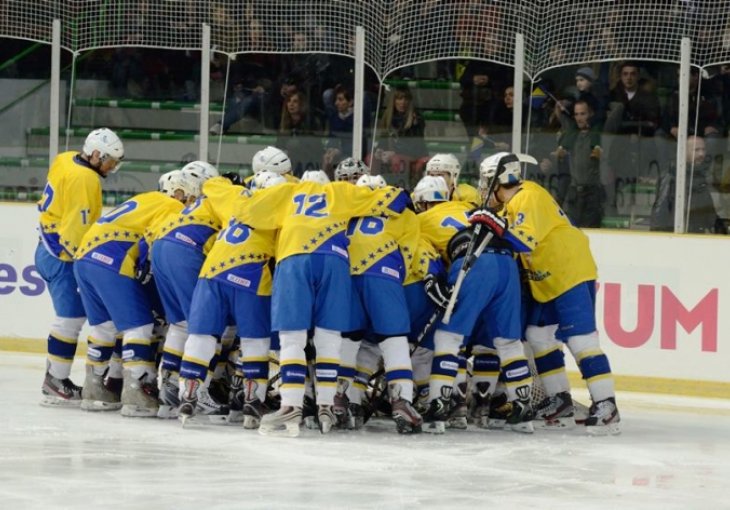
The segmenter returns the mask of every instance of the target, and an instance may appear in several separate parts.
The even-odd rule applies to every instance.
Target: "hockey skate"
[[[423,419],[419,413],[414,408],[410,402],[402,398],[397,398],[399,399],[391,401],[392,413],[392,417],[396,424],[398,433],[403,434],[420,433],[422,430]]]
[[[561,392],[555,395],[546,397],[543,401],[538,404],[535,410],[534,426],[539,429],[551,430],[566,429],[575,427],[574,408],[572,398],[569,392]]]
[[[447,428],[465,430],[467,427],[467,411],[466,396],[467,386],[466,381],[457,385],[456,386],[452,394],[450,413],[446,424]]]
[[[305,395],[303,401],[303,406],[302,410],[303,422],[307,429],[314,430],[318,429],[317,416],[317,407],[315,402],[313,398]]]
[[[146,373],[139,378],[132,377],[130,370],[124,370],[123,385],[121,397],[121,415],[128,417],[156,417],[158,410],[158,390],[154,381],[150,375]]]
[[[590,409],[590,414],[585,423],[587,434],[598,436],[607,435],[615,435],[620,434],[620,415],[615,402],[615,398],[611,397],[593,404]]]
[[[300,432],[300,423],[302,419],[302,407],[282,406],[277,412],[265,415],[262,417],[259,428],[259,434],[267,436],[292,437],[297,437]]]
[[[112,411],[119,410],[122,406],[120,396],[111,391],[105,386],[104,381],[105,376],[108,371],[108,367],[103,374],[95,373],[93,365],[86,365],[86,377],[82,392],[81,409],[88,411]]]
[[[491,397],[490,386],[491,386],[489,382],[480,382],[475,384],[475,391],[472,393],[471,408],[469,409],[468,420],[481,428],[488,428],[489,412],[489,406]]]
[[[264,404],[257,398],[255,394],[258,384],[256,381],[249,379],[244,381],[244,389],[243,422],[243,427],[246,429],[257,429],[260,425],[261,418],[265,414],[267,410]]]
[[[349,400],[345,392],[349,384],[347,380],[338,380],[337,391],[334,397],[333,411],[336,419],[336,427],[344,429],[349,428],[349,417],[348,413],[349,409]]]
[[[82,388],[74,384],[69,378],[59,379],[53,376],[47,370],[42,387],[43,398],[40,405],[52,407],[58,406],[75,407],[80,405],[82,398]]]
[[[184,428],[187,421],[194,416],[197,405],[198,388],[202,385],[202,381],[195,379],[182,379],[182,389],[180,395],[180,403],[178,411],[178,416]]]
[[[317,415],[320,432],[323,434],[329,433],[330,431],[337,422],[337,418],[334,413],[334,406],[330,405],[319,405]]]
[[[490,429],[502,429],[506,426],[507,417],[512,413],[512,403],[507,400],[507,396],[504,392],[494,396],[490,399],[488,416],[487,427]]]
[[[243,416],[244,403],[245,397],[243,387],[243,379],[242,375],[236,374],[231,377],[231,383],[229,393],[229,413],[226,421],[230,424],[242,423],[244,419]]]
[[[534,427],[532,421],[534,418],[534,412],[528,398],[523,399],[518,399],[511,402],[511,411],[506,420],[505,429],[528,434],[534,433]]]
[[[446,423],[449,415],[450,409],[451,396],[452,388],[448,386],[441,387],[441,396],[430,401],[428,412],[423,416],[426,426],[424,432],[436,434],[441,434],[445,433]]]
[[[194,415],[203,421],[209,422],[213,424],[226,424],[229,411],[229,407],[216,401],[211,395],[206,387],[201,383],[197,389],[197,397],[196,406],[194,411]]]
[[[358,430],[362,428],[364,424],[364,410],[361,404],[351,402],[348,405],[348,423],[347,427],[351,430]]]
[[[157,416],[164,419],[177,418],[180,404],[179,393],[179,383],[177,377],[172,377],[170,370],[161,370],[161,381],[159,397],[159,407]]]

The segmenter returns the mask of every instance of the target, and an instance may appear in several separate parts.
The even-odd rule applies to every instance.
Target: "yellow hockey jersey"
[[[404,191],[391,187],[373,190],[344,182],[335,182],[324,185],[312,182],[280,184],[254,193],[251,198],[238,205],[235,215],[238,221],[257,229],[270,230],[281,229],[276,250],[278,262],[296,254],[317,253],[335,255],[348,259],[346,228],[350,218],[364,216],[385,216],[400,215],[410,201]]]
[[[410,264],[407,269],[407,275],[403,285],[406,285],[420,281],[428,274],[438,275],[445,272],[445,266],[437,250],[431,244],[427,239],[420,235],[416,249]]]
[[[101,177],[92,167],[75,152],[65,152],[58,155],[53,161],[48,173],[47,182],[38,205],[40,216],[39,232],[42,241],[49,252],[64,261],[72,261],[84,235],[100,216],[102,209]]]
[[[235,202],[245,190],[242,186],[233,186],[228,179],[220,177],[206,181],[203,186],[203,194],[192,204],[184,208],[180,214],[172,215],[154,227],[156,239],[164,239],[198,249],[207,254],[215,242],[217,234],[228,221],[232,215]],[[206,190],[210,195],[206,194]]]
[[[412,262],[418,246],[419,234],[419,223],[414,212],[407,209],[398,217],[384,217],[370,216],[351,219],[347,231],[349,242],[349,250],[351,274],[356,275],[364,274],[394,279],[403,282],[405,278],[408,265]]]
[[[596,265],[590,250],[588,237],[579,229],[573,226],[565,214],[549,192],[536,183],[528,180],[521,184],[520,189],[505,205],[502,213],[508,218],[509,231],[530,250],[520,254],[522,265],[526,268],[533,297],[539,302],[546,302],[555,298],[579,283],[597,279]]]
[[[451,201],[439,203],[426,211],[418,214],[421,230],[421,236],[433,246],[444,261],[449,261],[447,250],[449,240],[459,231],[470,226],[468,219],[468,212],[473,209],[473,205],[466,202]]]
[[[155,234],[151,227],[170,215],[179,214],[184,207],[182,203],[160,192],[154,191],[136,195],[99,219],[84,236],[75,257],[78,260],[87,260],[133,279],[140,254],[140,245],[145,250],[147,245],[151,245]]]
[[[462,183],[457,185],[451,198],[452,201],[468,202],[474,207],[479,207],[482,202],[479,192],[475,187],[465,183]]]

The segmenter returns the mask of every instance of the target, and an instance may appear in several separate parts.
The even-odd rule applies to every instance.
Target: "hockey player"
[[[299,179],[291,173],[292,169],[290,159],[286,153],[277,147],[268,146],[257,152],[252,159],[252,168],[253,174],[244,180],[244,185],[250,188],[252,180],[257,173],[264,171],[269,171],[283,176],[287,182],[299,182]]]
[[[206,258],[193,294],[188,317],[189,338],[185,344],[180,371],[180,416],[184,421],[197,412],[213,415],[207,403],[201,408],[201,400],[209,366],[216,352],[216,336],[221,335],[231,317],[235,323],[241,344],[244,385],[243,424],[245,428],[257,428],[264,410],[268,378],[268,358],[271,332],[270,319],[271,271],[269,262],[273,258],[276,240],[276,230],[252,229],[232,215],[226,227],[221,231]],[[216,198],[215,202],[235,206],[237,202],[221,196],[230,193],[230,185],[226,188],[221,179],[213,179],[204,185],[205,194]],[[258,191],[286,182],[283,176],[263,170],[253,178]],[[218,410],[217,415],[222,415],[224,410]]]
[[[334,181],[344,181],[356,184],[362,175],[370,175],[370,170],[365,163],[360,160],[349,157],[341,161],[334,170]]]
[[[538,324],[557,324],[557,338],[564,342],[574,357],[590,392],[593,404],[585,424],[590,434],[619,434],[620,415],[616,406],[613,379],[608,359],[600,348],[595,320],[595,283],[597,272],[586,235],[572,224],[548,191],[537,184],[522,179],[519,156],[508,153],[498,153],[484,160],[480,167],[480,188],[485,191],[496,177],[494,203],[501,205],[514,235],[523,242],[527,250],[519,255],[526,272],[533,301],[532,309],[528,313],[529,321],[526,336],[535,353],[536,365],[549,396],[548,405],[541,408],[541,417],[550,420],[572,417],[572,403],[560,345],[549,328],[537,328]]]
[[[478,191],[471,185],[464,183],[458,183],[458,179],[460,175],[461,166],[455,155],[451,154],[437,154],[430,158],[426,165],[424,172],[424,176],[441,176],[445,181],[449,190],[449,200],[468,202],[475,207],[480,205],[480,201]]]
[[[508,421],[512,429],[523,432],[532,432],[532,411],[529,401],[531,377],[520,339],[521,335],[519,274],[510,249],[495,242],[490,244],[476,260],[464,280],[453,316],[448,324],[439,323],[434,334],[434,356],[429,386],[430,407],[425,419],[428,425],[424,431],[443,434],[449,413],[454,381],[458,367],[457,354],[466,337],[470,335],[481,318],[489,322],[490,339],[499,353],[513,411]],[[438,306],[446,308],[450,297],[451,287],[455,282],[472,235],[469,223],[482,222],[500,237],[504,228],[496,216],[486,211],[469,212],[471,208],[468,203],[439,200],[444,188],[442,178],[426,176],[422,179],[414,190],[415,200],[425,212],[419,214],[422,236],[430,241],[451,265],[447,283],[433,275],[426,275],[425,288],[428,295]]]
[[[153,322],[151,301],[141,283],[135,279],[141,253],[154,237],[154,232],[149,228],[168,216],[180,212],[194,185],[181,177],[173,187],[173,191],[184,190],[180,201],[157,191],[139,194],[100,218],[84,236],[76,253],[74,269],[91,330],[88,341],[87,364],[82,406],[88,410],[104,410],[121,408],[123,416],[156,416],[158,408],[155,366],[154,362],[156,353],[152,352],[151,341]],[[124,379],[121,401],[104,386],[104,380],[115,343],[115,331],[123,332],[123,353]]]
[[[285,426],[290,435],[298,435],[302,411],[306,366],[304,352],[308,330],[314,327],[314,343],[316,351],[316,387],[320,428],[323,433],[327,433],[335,422],[332,406],[336,388],[341,342],[340,332],[352,330],[350,315],[351,285],[348,260],[346,228],[350,218],[360,216],[399,215],[405,208],[409,198],[395,187],[375,190],[335,182],[323,185],[313,182],[303,182],[298,184],[288,183],[258,192],[239,207],[236,217],[243,223],[257,229],[269,230],[280,229],[277,246],[277,261],[272,294],[272,329],[279,332],[281,347],[280,355],[281,377],[281,409],[275,413],[263,417],[260,430],[263,434]]]
[[[410,263],[417,248],[419,236],[419,224],[414,212],[407,209],[398,217],[365,216],[351,219],[348,226],[350,269],[354,291],[352,312],[355,329],[348,334],[343,335],[342,362],[339,373],[350,385],[354,377],[359,342],[366,331],[379,346],[383,354],[385,377],[388,387],[393,417],[399,433],[421,432],[422,418],[411,405],[414,392],[412,371],[407,337],[410,327],[407,304],[402,284],[406,271],[406,261]],[[357,185],[377,189],[384,188],[387,182],[380,176],[373,176],[363,173],[357,181]],[[345,417],[347,410],[335,407],[335,413]]]
[[[76,350],[79,334],[86,317],[73,269],[73,259],[84,235],[101,215],[102,207],[101,179],[117,171],[124,157],[123,143],[114,132],[103,127],[92,131],[87,137],[81,152],[63,152],[55,158],[49,170],[48,179],[38,206],[40,212],[39,227],[40,240],[35,255],[35,264],[40,275],[47,282],[56,316],[48,338],[47,368],[42,388],[44,405],[79,405],[81,401],[81,388],[75,385],[69,378],[72,363]]]
[[[232,212],[232,199],[244,189],[240,188],[228,190],[232,198],[215,202],[202,195],[201,187],[208,178],[218,174],[217,169],[208,163],[198,161],[187,164],[180,172],[182,176],[189,179],[195,186],[190,197],[196,199],[178,215],[170,215],[159,228],[159,236],[151,247],[151,267],[169,326],[166,333],[161,366],[160,405],[158,417],[174,417],[177,411],[179,387],[178,376],[182,354],[187,336],[187,320],[190,314],[190,305],[200,270],[224,221],[228,220]],[[207,394],[207,387],[202,387],[199,400],[208,412],[217,412],[220,406]]]

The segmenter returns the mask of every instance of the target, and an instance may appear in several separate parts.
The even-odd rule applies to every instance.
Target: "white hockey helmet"
[[[193,176],[180,170],[174,170],[163,175],[160,180],[160,191],[173,198],[184,201],[191,197],[197,197],[200,193],[200,180]],[[182,191],[182,196],[178,196],[178,191]]]
[[[503,152],[499,152],[486,158],[481,162],[480,167],[479,190],[483,193],[488,190],[494,177],[497,176],[497,182],[502,185],[512,184],[516,184],[522,181],[522,171],[520,163],[528,163],[537,164],[537,160],[533,157],[526,154]]]
[[[442,153],[432,156],[426,164],[424,175],[436,176],[440,176],[444,177],[444,173],[450,175],[451,182],[446,184],[451,184],[451,186],[455,186],[459,177],[461,169],[461,165],[455,155],[447,153]]]
[[[254,174],[265,170],[274,172],[280,175],[291,172],[291,161],[287,154],[282,150],[272,146],[267,146],[267,147],[257,152],[252,159],[252,167]]]
[[[265,170],[258,173],[253,177],[250,183],[250,190],[256,190],[263,189],[279,184],[285,183],[286,179],[281,175],[274,172]]]
[[[218,177],[220,174],[216,167],[209,163],[204,161],[193,161],[189,163],[182,167],[182,171],[191,171],[203,177],[204,180],[215,177]]]
[[[422,204],[436,202],[444,202],[449,201],[449,189],[445,179],[441,176],[430,176],[426,175],[417,184],[412,194],[412,200],[418,209],[423,209],[417,204]]]
[[[309,170],[304,172],[299,182],[315,182],[321,184],[327,184],[331,182],[325,171],[321,170]]]
[[[370,187],[372,189],[382,188],[387,186],[387,183],[384,178],[380,175],[366,175],[361,176],[357,181],[356,186]]]
[[[360,160],[349,157],[343,160],[338,164],[334,171],[334,176],[336,181],[347,181],[355,183],[361,175],[369,175],[370,171],[366,164]]]
[[[124,155],[124,148],[122,142],[115,132],[107,128],[99,128],[90,132],[86,138],[82,150],[83,154],[90,158],[96,150],[102,162],[111,159],[117,162],[115,166],[109,173],[116,173],[121,166]]]
[[[202,188],[203,184],[208,178],[206,174],[202,174],[196,169],[190,169],[183,168],[181,171],[182,176],[186,181],[190,187],[193,192],[192,194],[196,197],[200,196],[202,193]]]

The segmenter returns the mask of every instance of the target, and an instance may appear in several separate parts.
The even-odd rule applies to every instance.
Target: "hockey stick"
[[[475,254],[476,245],[475,242],[479,237],[482,227],[482,223],[476,223],[473,228],[473,233],[468,245],[464,260],[459,272],[447,306],[442,319],[443,324],[448,324],[451,318],[461,286],[467,273],[476,259],[483,251],[493,235],[491,232],[485,236],[478,248],[478,253]],[[486,208],[493,193],[500,175],[504,170],[504,166],[500,164],[497,168],[495,175],[490,183],[487,193],[482,204],[481,209]]]
[[[479,239],[482,227],[482,223],[476,223],[473,229],[473,233],[468,245],[463,264],[460,269],[446,309],[442,321],[444,324],[448,324],[451,318],[458,295],[466,275],[476,260],[482,253],[493,237],[493,233],[489,232],[481,241],[477,248],[475,240]],[[516,161],[522,163],[528,162],[533,164],[537,164],[537,160],[533,157],[525,154],[509,154],[501,156],[497,164],[495,174],[491,181],[483,202],[481,209],[487,208],[491,197],[494,191],[499,178],[506,169],[506,163],[515,162],[514,158],[505,162],[504,159],[509,156],[516,157]]]

